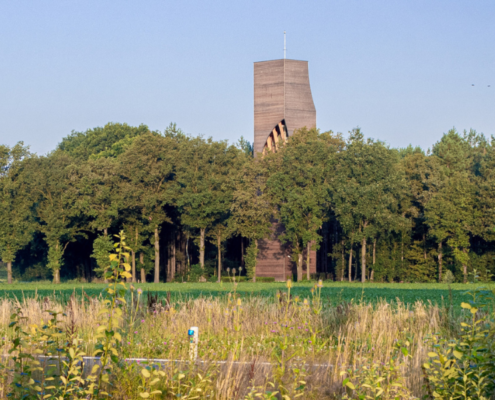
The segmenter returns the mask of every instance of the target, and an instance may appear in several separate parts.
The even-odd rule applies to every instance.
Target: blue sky
[[[21,139],[39,154],[49,152],[72,130],[81,131],[110,122],[145,123],[152,129],[162,130],[172,121],[187,132],[235,142],[242,135],[251,141],[253,134],[253,61],[283,58],[283,30],[287,31],[287,58],[309,60],[310,78],[319,129],[345,133],[358,125],[367,136],[382,140],[397,148],[412,144],[428,148],[453,126],[460,130],[472,128],[489,136],[495,133],[495,1],[376,0],[314,1],[189,1],[125,1],[86,0],[58,1],[4,1],[0,2],[0,143],[12,145]]]

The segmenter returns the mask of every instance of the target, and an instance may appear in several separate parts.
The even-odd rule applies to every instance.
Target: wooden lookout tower
[[[276,152],[281,141],[286,141],[295,130],[305,127],[309,129],[316,127],[316,111],[311,92],[307,61],[283,59],[254,63],[254,148],[255,158],[269,151]],[[273,277],[279,281],[291,278],[296,269],[296,265],[289,258],[290,253],[277,237],[283,230],[283,226],[275,222],[272,237],[268,240],[260,241],[256,275],[260,276]],[[310,273],[316,273],[316,251],[311,251],[310,258]],[[308,267],[304,266],[304,271]]]

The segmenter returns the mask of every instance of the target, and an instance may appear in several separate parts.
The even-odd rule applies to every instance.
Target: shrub
[[[189,272],[187,276],[188,277],[187,281],[190,282],[198,282],[203,275],[204,275],[204,271],[200,264],[196,264],[192,265]]]
[[[235,279],[236,282],[243,282],[247,281],[247,277],[245,276],[236,276]],[[226,276],[222,276],[221,281],[224,282],[233,282],[233,277]]]
[[[98,266],[95,270],[98,277],[101,277],[109,266],[110,264],[109,257],[113,250],[114,246],[112,239],[108,236],[101,235],[93,242],[93,252],[90,256],[95,259]]]
[[[251,279],[255,276],[256,272],[257,257],[258,253],[258,249],[254,240],[252,240],[246,251],[245,262],[246,267],[247,277]]]
[[[423,364],[423,372],[425,376],[426,388],[430,398],[455,399],[474,399],[487,400],[492,398],[495,388],[495,369],[494,365],[495,351],[492,342],[495,330],[488,303],[494,301],[491,292],[477,290],[471,293],[473,300],[468,303],[462,303],[461,307],[466,310],[470,320],[461,323],[461,337],[454,340],[449,340],[435,333],[429,340],[434,350],[427,354],[431,360]]]
[[[448,270],[443,274],[442,278],[442,282],[448,284],[453,283],[455,282],[455,278],[452,272],[453,271]]]
[[[265,282],[263,283],[275,282],[275,278],[273,277],[257,277],[256,280],[256,282]]]

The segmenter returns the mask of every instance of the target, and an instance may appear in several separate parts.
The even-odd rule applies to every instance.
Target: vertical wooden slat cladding
[[[284,116],[289,133],[289,136],[296,130],[303,127],[312,128],[316,127],[316,111],[312,97],[309,79],[308,62],[304,61],[286,60],[285,67],[285,112]]]
[[[275,60],[273,61],[260,62],[254,64],[254,148],[255,154],[261,153],[266,142],[268,136],[272,130],[284,117],[284,60]]]
[[[259,241],[259,250],[256,269],[256,276],[267,277],[274,277],[276,281],[282,281],[293,278],[297,271],[297,265],[288,257],[290,254],[290,249],[286,249],[280,241],[273,234],[272,238]],[[316,273],[316,250],[310,250],[310,274]],[[306,251],[303,252],[303,275],[306,276]],[[277,223],[276,227],[279,232],[284,230],[281,225]]]
[[[307,61],[281,59],[254,63],[254,148],[255,154],[262,152],[268,136],[275,126],[284,119],[288,129],[289,137],[295,130],[305,126],[309,128],[316,127],[316,112],[311,93]]]
[[[281,121],[285,120],[289,138],[295,130],[304,127],[311,128],[316,127],[316,112],[311,92],[307,61],[281,59],[254,63],[254,149],[255,155],[262,152],[272,131]],[[272,237],[259,242],[259,251],[256,276],[273,277],[279,281],[291,278],[296,272],[296,265],[287,257],[290,253],[277,238],[283,231],[282,225],[274,223]],[[316,273],[316,251],[311,251],[310,260],[310,273]]]

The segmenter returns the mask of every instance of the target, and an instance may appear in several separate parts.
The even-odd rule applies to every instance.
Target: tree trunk
[[[366,281],[366,238],[363,237],[362,241],[361,258],[362,273],[361,280],[363,283]]]
[[[245,264],[244,266],[244,239],[243,237],[239,238],[241,239],[241,265],[244,269]]]
[[[175,278],[176,264],[176,241],[175,234],[172,243],[172,254],[170,270],[170,277],[167,277],[167,281],[173,282]]]
[[[307,278],[308,281],[310,281],[310,256],[311,244],[312,243],[308,242],[306,252],[307,252],[306,257]]]
[[[342,250],[341,248],[342,261],[341,272],[340,270],[341,279],[339,280],[343,281],[344,280],[345,264],[345,256],[344,241],[342,241]]]
[[[426,244],[426,236],[427,235],[423,234],[424,251],[424,258],[426,261],[427,257]]]
[[[183,257],[184,255],[185,257],[185,248],[184,235],[182,231],[180,231],[178,235],[179,239],[179,251]],[[185,258],[181,257],[181,261],[177,261],[177,267],[175,273],[178,274],[183,274],[184,270],[184,259]]]
[[[359,270],[358,260],[359,258],[357,252],[356,254],[356,259],[352,262],[354,262],[354,281],[357,281],[358,279],[358,268]]]
[[[190,266],[190,262],[188,248],[189,237],[187,232],[186,234],[186,240],[185,244],[186,260],[186,264],[188,270]]]
[[[218,282],[221,282],[221,276],[222,264],[221,245],[221,236],[219,235],[217,235],[217,240],[218,258]]]
[[[464,264],[462,266],[463,268],[464,282],[466,285],[467,281],[467,266],[468,265]],[[464,254],[465,253],[467,252],[466,249],[463,249]]]
[[[300,253],[298,254],[297,271],[297,281],[300,282],[302,281],[303,272],[302,271],[303,257],[302,253]]]
[[[370,281],[373,281],[374,279],[374,270],[376,259],[376,237],[373,242],[373,246],[372,263],[372,270],[370,276]]]
[[[55,284],[59,284],[60,282],[60,257],[59,260],[57,262],[58,268],[54,270],[54,282]],[[59,246],[60,246],[59,242],[57,242],[55,247],[58,255]]]
[[[348,281],[351,282],[352,282],[352,255],[353,257],[352,250],[352,241],[351,244],[349,258],[348,275]]]
[[[12,284],[12,261],[8,261],[10,262],[7,262],[7,278],[8,284]]]
[[[158,228],[159,227],[155,228],[154,237],[155,241],[154,245],[155,251],[155,260],[154,279],[154,283],[159,283],[160,269],[160,252],[159,237],[159,233]]]
[[[104,228],[104,235],[105,237],[108,236],[108,228]]]
[[[256,264],[257,260],[255,260],[255,265],[253,269],[253,281],[255,284],[256,280]],[[283,254],[284,260],[284,277],[285,279],[286,261],[286,256],[285,249]],[[256,253],[257,255],[258,245],[258,241],[256,238],[254,241],[255,245]]]
[[[138,228],[136,225],[135,230],[135,237],[134,250],[132,254],[132,282],[136,283],[137,281],[136,268],[136,264],[135,251],[137,247],[138,243]]]
[[[146,283],[146,276],[144,268],[142,267],[144,264],[144,253],[142,252],[141,251],[139,259],[141,267],[140,271],[141,279],[141,283]]]
[[[132,250],[131,252],[132,254],[132,274],[131,281],[135,283],[136,281],[136,262],[135,251]]]
[[[204,269],[205,255],[205,233],[206,229],[204,228],[200,228],[200,264],[202,269]]]
[[[438,245],[438,271],[439,275],[438,280],[440,283],[442,280],[442,255],[443,257],[442,248],[442,242],[440,241]]]
[[[60,282],[60,269],[56,269],[55,271],[54,269],[54,282],[55,284],[59,284]]]

